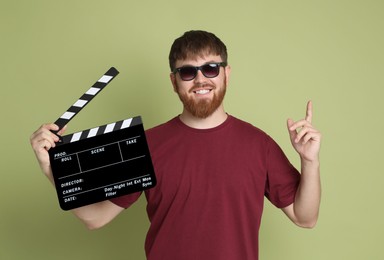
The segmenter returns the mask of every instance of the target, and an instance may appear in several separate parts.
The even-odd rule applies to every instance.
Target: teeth
[[[200,94],[205,94],[210,92],[210,90],[203,90],[205,89],[201,90],[195,91],[195,93]]]

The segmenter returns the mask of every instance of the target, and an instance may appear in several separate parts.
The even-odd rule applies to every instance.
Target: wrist
[[[303,158],[301,158],[301,163],[302,169],[307,168],[319,168],[320,166],[320,162],[319,158],[318,158],[311,160]]]

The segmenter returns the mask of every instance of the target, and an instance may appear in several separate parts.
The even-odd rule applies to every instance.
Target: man
[[[280,208],[298,226],[312,228],[317,221],[320,201],[320,188],[319,155],[321,135],[312,125],[312,103],[308,101],[305,119],[295,122],[289,118],[287,125],[291,141],[301,160],[301,174],[291,165],[282,151],[272,138],[259,129],[226,113],[223,104],[231,69],[227,62],[227,50],[223,42],[213,34],[205,31],[189,31],[175,41],[171,48],[169,59],[171,70],[170,78],[174,89],[183,104],[183,110],[180,115],[161,125],[146,131],[147,138],[157,178],[157,186],[144,192],[148,201],[147,212],[151,223],[147,236],[145,247],[148,259],[221,259],[258,259],[258,234],[265,196],[276,206]],[[141,193],[136,193],[75,209],[71,211],[91,229],[102,227],[137,200]],[[55,124],[47,124],[39,128],[31,137],[31,143],[43,172],[53,182],[52,174],[47,151],[59,140],[50,130],[58,130]]]

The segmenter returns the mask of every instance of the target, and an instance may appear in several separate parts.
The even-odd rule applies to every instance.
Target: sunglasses
[[[196,66],[185,66],[174,69],[173,72],[174,74],[179,73],[180,77],[183,81],[188,81],[193,80],[196,76],[199,69],[205,77],[208,78],[213,78],[219,75],[220,69],[220,67],[226,67],[228,63],[224,62],[219,62],[217,63],[210,63],[195,67]]]

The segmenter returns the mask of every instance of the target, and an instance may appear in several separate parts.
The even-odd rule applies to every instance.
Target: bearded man
[[[258,236],[265,196],[272,204],[281,209],[298,226],[310,228],[314,226],[318,217],[320,201],[320,184],[319,155],[321,135],[312,125],[312,103],[308,101],[305,119],[295,121],[288,119],[287,126],[291,141],[301,160],[301,173],[293,167],[281,149],[271,137],[258,128],[231,115],[224,110],[223,102],[231,70],[227,58],[227,48],[219,38],[210,32],[202,31],[189,31],[174,41],[169,56],[171,83],[183,104],[182,113],[167,122],[146,131],[147,138],[158,184],[153,188],[145,191],[147,202],[147,213],[151,224],[148,231],[145,246],[147,258],[151,260],[165,259],[170,260],[209,260],[258,259]],[[90,229],[102,227],[135,202],[142,193],[139,192],[71,210]],[[47,124],[39,128],[31,137],[31,143],[43,171],[49,179],[53,182],[47,151],[58,141],[58,137],[49,131],[58,129],[54,124]]]

